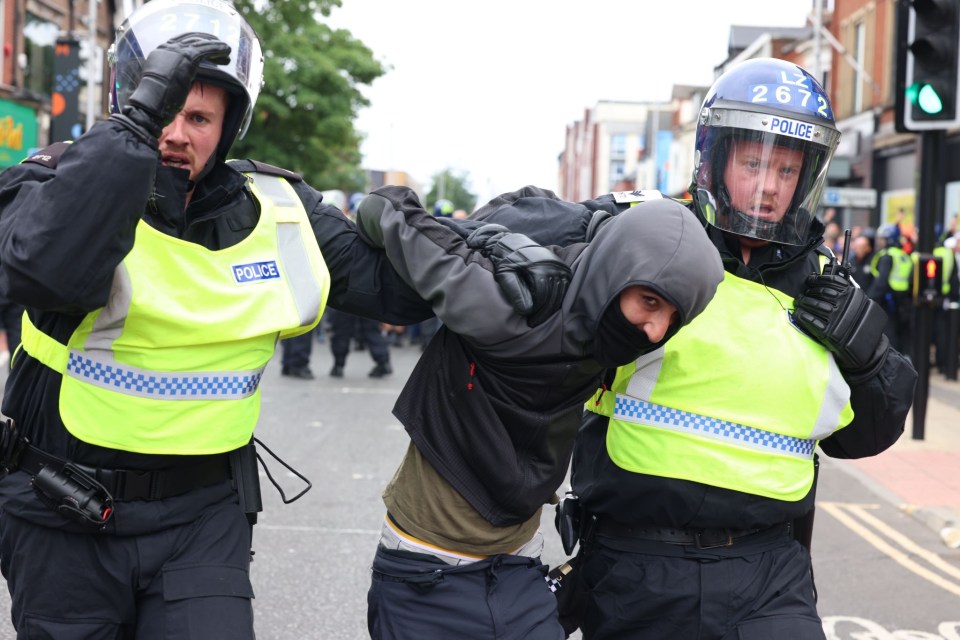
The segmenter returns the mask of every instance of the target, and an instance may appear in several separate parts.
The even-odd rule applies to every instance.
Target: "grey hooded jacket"
[[[493,275],[494,265],[478,251],[469,248],[461,236],[426,212],[412,191],[404,187],[386,187],[374,192],[360,204],[357,222],[361,234],[373,245],[383,247],[398,274],[431,304],[444,325],[429,344],[398,399],[393,410],[426,460],[491,524],[502,526],[523,522],[552,497],[567,471],[574,438],[580,423],[583,404],[600,385],[606,368],[627,363],[663,344],[633,339],[634,348],[616,354],[615,361],[600,362],[596,355],[604,350],[597,337],[607,309],[627,286],[646,285],[677,307],[679,319],[667,337],[698,315],[708,304],[723,276],[723,267],[703,228],[691,212],[669,199],[643,203],[607,222],[591,243],[553,250],[572,268],[573,277],[560,309],[540,325],[531,328],[501,294]]]

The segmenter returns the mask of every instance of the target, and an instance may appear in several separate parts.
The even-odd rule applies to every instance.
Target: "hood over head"
[[[723,266],[717,250],[709,239],[702,224],[693,213],[676,201],[664,199],[640,203],[609,220],[573,264],[574,274],[564,304],[564,315],[572,323],[572,339],[581,344],[593,344],[595,353],[606,366],[619,366],[655,349],[704,310],[724,276]],[[612,354],[593,338],[612,335],[606,323],[615,323],[614,329],[630,330],[616,320],[619,313],[606,313],[611,303],[618,302],[620,292],[632,285],[644,285],[677,307],[679,319],[660,343],[651,343],[636,334],[615,342],[626,349],[616,363],[609,361]],[[627,344],[633,346],[633,352],[626,351]],[[630,326],[639,335],[643,332]]]

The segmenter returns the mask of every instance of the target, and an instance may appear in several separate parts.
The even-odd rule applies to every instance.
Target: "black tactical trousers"
[[[695,550],[685,556],[678,546],[652,542],[644,551],[627,551],[614,549],[595,541],[584,556],[582,578],[589,591],[589,602],[582,626],[583,640],[662,640],[668,638],[691,640],[770,640],[777,637],[795,640],[825,640],[821,621],[817,613],[809,552],[795,540],[785,539],[778,543],[757,548],[745,547],[732,554],[724,555]],[[657,545],[670,555],[657,555]]]
[[[138,535],[79,533],[43,526],[0,511],[0,565],[12,598],[12,616],[18,639],[53,638],[60,640],[253,640],[252,591],[249,574],[250,552],[250,525],[235,499],[207,506],[200,517],[188,523]]]

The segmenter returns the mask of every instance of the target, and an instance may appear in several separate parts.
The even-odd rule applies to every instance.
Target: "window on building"
[[[611,189],[624,178],[625,172],[625,164],[623,161],[615,160],[610,163],[610,183],[609,188]]]
[[[610,139],[610,154],[611,158],[616,158],[621,159],[626,157],[627,136],[624,134],[613,134]]]
[[[859,66],[854,72],[852,113],[856,114],[863,111],[864,91],[865,78],[860,70],[866,63],[866,26],[861,22],[856,24],[854,32],[854,47],[853,51],[854,57]]]
[[[24,74],[25,89],[40,97],[48,98],[52,95],[53,83],[54,50],[59,28],[56,24],[48,21],[28,12],[24,29],[25,49],[27,64]]]

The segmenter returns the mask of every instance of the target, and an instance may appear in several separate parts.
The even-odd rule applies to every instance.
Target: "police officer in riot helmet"
[[[726,77],[715,85],[702,110],[697,133],[693,194],[697,208],[708,224],[747,240],[741,242],[754,247],[765,241],[793,245],[804,245],[825,184],[827,168],[840,138],[825,94],[810,87],[811,78],[797,66],[781,65],[781,83],[753,83],[748,94],[740,83],[751,67],[759,70],[759,65],[747,63],[738,78]],[[797,109],[790,100],[809,103]]]
[[[111,107],[113,120],[124,124],[146,141],[157,140],[160,144],[165,166],[189,168],[191,187],[209,174],[216,164],[224,162],[232,144],[246,133],[263,81],[263,55],[259,40],[251,28],[236,11],[217,4],[207,7],[201,4],[179,7],[170,2],[153,2],[132,15],[121,25],[109,53],[112,70]],[[222,113],[218,113],[216,149],[198,166],[193,166],[199,158],[187,163],[174,151],[177,145],[169,140],[173,131],[164,129],[176,120],[175,116],[191,93],[200,87],[219,98],[222,91]],[[193,84],[194,78],[201,83],[196,88]],[[193,120],[203,118],[199,113]]]
[[[912,401],[916,372],[883,336],[884,313],[854,284],[829,250],[822,247],[823,224],[815,216],[831,158],[840,140],[829,99],[815,78],[798,65],[776,59],[754,59],[735,65],[717,79],[703,102],[696,134],[691,208],[700,216],[724,264],[726,276],[706,311],[655,354],[618,369],[587,405],[572,461],[572,491],[559,528],[580,533],[581,553],[577,562],[585,595],[584,607],[560,612],[580,623],[584,639],[694,637],[713,640],[822,639],[808,550],[816,483],[816,450],[833,457],[854,458],[876,455],[898,440]]]
[[[316,326],[328,297],[333,307],[386,322],[408,325],[433,315],[429,307],[397,276],[382,253],[361,242],[353,224],[294,172],[251,161],[224,162],[232,144],[248,127],[262,82],[263,56],[256,34],[231,4],[217,0],[152,0],[123,21],[111,52],[113,113],[70,144],[58,143],[0,173],[0,282],[11,299],[25,306],[21,349],[12,360],[1,411],[11,419],[0,427],[0,563],[12,601],[12,621],[20,638],[254,638],[250,580],[251,526],[260,507],[257,462],[251,439],[259,413],[259,383],[279,339],[300,335]]]

